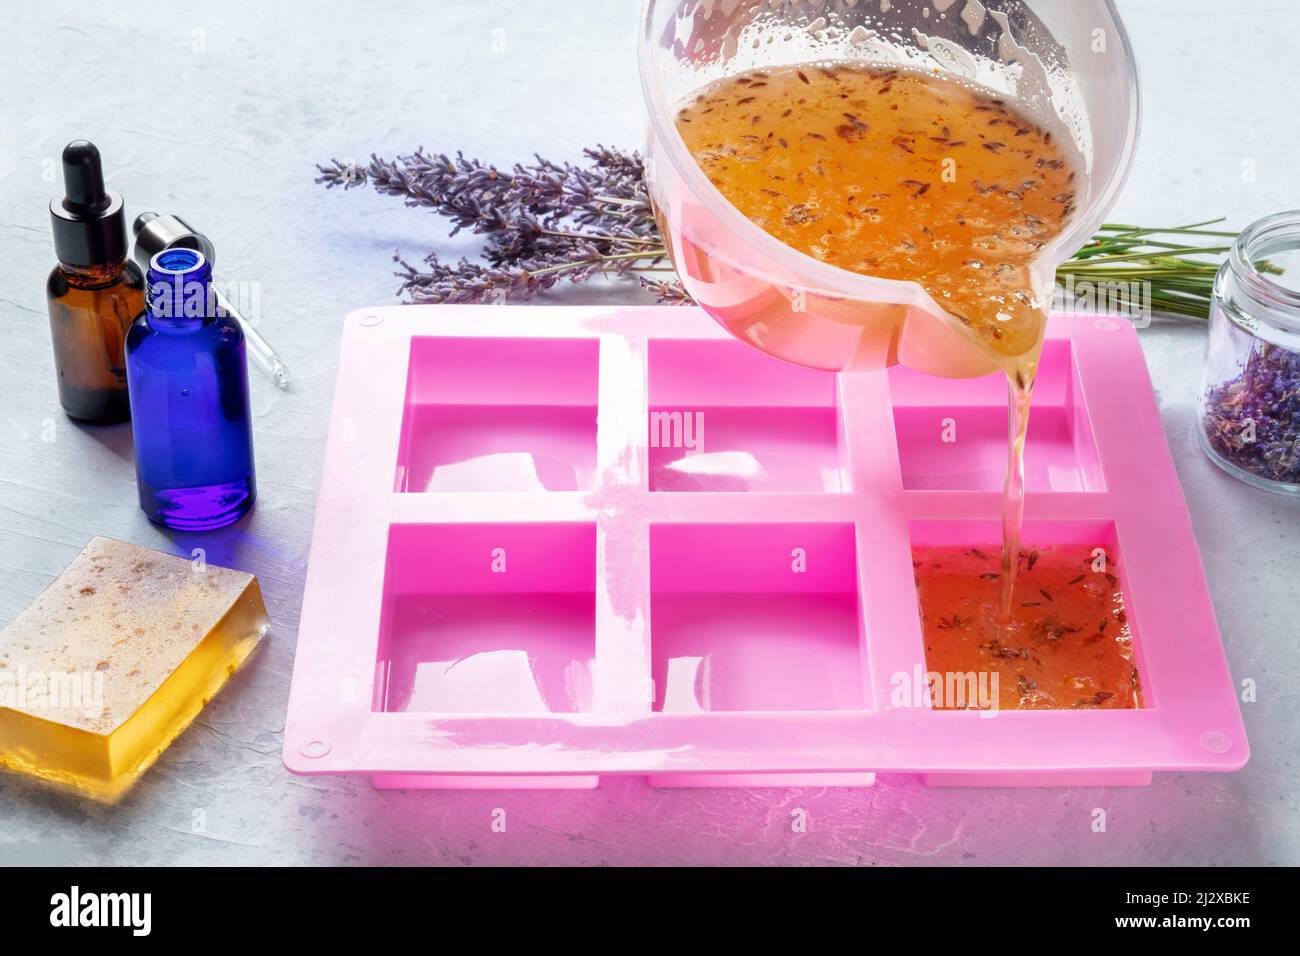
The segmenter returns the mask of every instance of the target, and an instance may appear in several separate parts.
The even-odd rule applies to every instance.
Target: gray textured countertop
[[[266,646],[120,806],[97,807],[0,773],[0,863],[207,864],[370,863],[963,863],[1172,864],[1300,863],[1297,750],[1300,638],[1294,607],[1300,563],[1300,503],[1258,492],[1221,474],[1203,457],[1190,433],[1203,336],[1196,325],[1157,325],[1141,333],[1170,443],[1189,503],[1233,673],[1258,682],[1258,702],[1243,705],[1254,756],[1240,774],[1159,775],[1149,789],[928,790],[910,778],[882,777],[874,789],[652,791],[641,779],[609,779],[598,791],[569,793],[377,792],[363,779],[293,777],[280,766],[281,737],[342,316],[356,306],[392,302],[391,252],[472,249],[469,236],[448,240],[436,219],[369,192],[327,193],[313,184],[313,162],[430,147],[506,163],[536,153],[567,160],[595,141],[639,148],[642,136],[634,47],[636,2],[391,2],[381,7],[299,2],[194,3],[182,6],[9,2],[0,47],[0,368],[0,623],[12,619],[95,533],[171,550],[200,543],[153,529],[137,508],[128,428],[78,428],[58,407],[43,290],[53,259],[46,204],[58,188],[57,154],[70,138],[93,138],[131,215],[146,209],[179,213],[217,240],[224,275],[261,284],[263,330],[289,361],[295,386],[285,394],[253,375],[260,502],[240,528],[202,538],[209,560],[257,573],[275,621]],[[1300,11],[1290,2],[1124,1],[1145,85],[1144,131],[1136,169],[1113,219],[1167,225],[1225,214],[1236,225],[1299,203],[1300,115],[1281,99],[1300,32]],[[635,288],[620,285],[559,293],[552,302],[645,301]],[[490,829],[495,807],[509,810],[507,833]],[[1107,809],[1106,833],[1090,828],[1096,807]],[[807,832],[790,829],[794,808],[807,812]]]

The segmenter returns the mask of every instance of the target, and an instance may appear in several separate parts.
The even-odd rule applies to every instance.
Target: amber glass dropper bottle
[[[59,261],[47,281],[47,298],[61,406],[72,419],[101,424],[125,421],[130,417],[124,351],[125,335],[133,320],[144,308],[144,279],[139,269],[129,258],[123,197],[105,190],[100,154],[91,142],[80,140],[69,143],[61,154],[66,196],[53,198],[50,205],[56,255]]]

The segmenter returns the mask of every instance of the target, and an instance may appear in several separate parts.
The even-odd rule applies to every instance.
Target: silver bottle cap
[[[151,212],[144,212],[137,217],[133,225],[135,236],[134,258],[143,270],[147,270],[153,257],[158,253],[171,248],[188,248],[202,253],[209,263],[215,265],[215,250],[210,240],[204,235],[191,227],[178,216],[170,215],[160,216]]]

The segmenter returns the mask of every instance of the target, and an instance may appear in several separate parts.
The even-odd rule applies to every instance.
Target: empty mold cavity
[[[1007,379],[1001,373],[974,379],[942,379],[896,365],[889,374],[903,485],[908,489],[997,490],[1004,486],[1008,451]],[[1104,491],[1102,471],[1069,341],[1055,340],[1045,343],[1034,389],[1025,453],[1025,475],[1028,491]]]
[[[1015,709],[1038,710],[1129,709],[1151,705],[1149,692],[1140,679],[1145,673],[1114,523],[1093,521],[1031,521],[1024,523],[1011,626],[1001,631],[994,622],[1000,595],[1000,527],[996,521],[917,521],[910,528],[914,567],[916,571],[926,669],[940,695],[933,703],[939,709]]]
[[[837,398],[837,379],[833,373],[797,367],[781,362],[737,341],[653,340],[649,344],[649,410],[648,437],[651,491],[731,491],[836,492],[848,490],[847,468]]]
[[[390,527],[377,668],[375,710],[404,712],[526,714],[589,711],[592,698],[591,674],[595,643],[595,526],[583,523],[536,523],[532,524],[401,524]]]
[[[859,614],[853,525],[838,523],[658,525],[651,527],[651,654],[655,696],[654,709],[663,712],[852,710],[865,708],[863,643]]]
[[[594,339],[536,339],[417,337],[412,342],[397,475],[397,490],[415,492],[591,491],[596,479],[598,341]]]

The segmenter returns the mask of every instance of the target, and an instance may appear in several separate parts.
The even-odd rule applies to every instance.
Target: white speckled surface
[[[96,533],[172,550],[206,547],[210,561],[257,573],[275,623],[262,650],[122,805],[98,807],[0,775],[0,864],[577,863],[968,863],[1165,864],[1300,863],[1297,749],[1300,649],[1294,594],[1300,567],[1299,504],[1241,486],[1206,462],[1190,433],[1202,335],[1195,325],[1156,326],[1141,333],[1236,678],[1258,682],[1258,702],[1243,706],[1254,757],[1238,775],[1169,775],[1136,790],[927,790],[911,779],[883,777],[873,790],[652,791],[640,779],[610,780],[599,791],[568,793],[376,793],[365,780],[292,778],[280,765],[281,730],[342,315],[359,305],[392,301],[391,253],[473,248],[469,236],[448,242],[435,219],[369,192],[327,193],[312,183],[315,161],[430,147],[507,163],[535,152],[564,160],[594,141],[637,147],[642,135],[634,50],[635,0],[350,4],[236,0],[162,8],[142,2],[9,2],[0,43],[0,396],[0,622],[11,620]],[[59,412],[42,286],[53,261],[46,203],[58,188],[57,157],[65,141],[93,138],[129,211],[177,212],[217,240],[220,274],[262,284],[263,331],[287,358],[296,380],[288,395],[253,376],[260,502],[239,528],[201,538],[163,536],[137,510],[128,428],[78,428]],[[1168,224],[1226,214],[1235,225],[1300,203],[1300,113],[1286,106],[1300,10],[1284,0],[1122,0],[1145,82],[1144,132],[1136,170],[1113,219]],[[553,301],[644,301],[633,287],[617,286],[558,294]],[[506,833],[492,832],[494,809],[507,810]],[[1106,833],[1092,832],[1095,808],[1107,811]],[[807,831],[791,829],[802,809]]]

